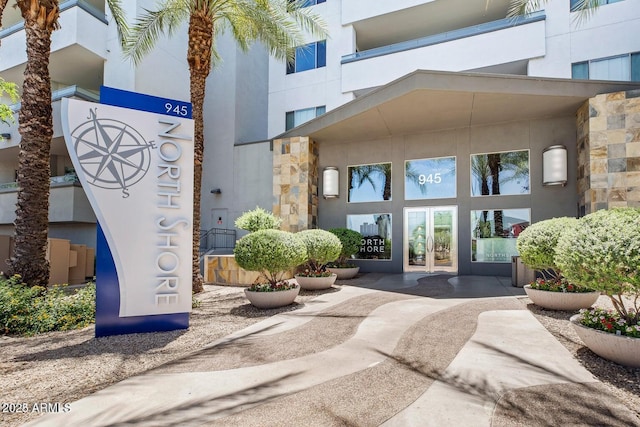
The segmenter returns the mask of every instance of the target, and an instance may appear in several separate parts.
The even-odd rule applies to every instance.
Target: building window
[[[298,126],[311,120],[316,117],[325,113],[327,108],[324,106],[319,106],[310,108],[287,112],[286,115],[286,131]]]
[[[381,213],[377,214],[347,215],[347,228],[361,233],[363,237],[359,251],[355,256],[356,259],[380,260],[391,260],[391,247],[392,241],[391,232],[392,228],[391,219],[392,215],[389,213]]]
[[[640,51],[635,53],[581,62],[572,64],[572,79],[578,79],[603,80],[626,81],[640,81]]]
[[[391,201],[391,163],[379,163],[377,164],[371,164],[352,166],[348,166],[348,181],[349,185],[348,198],[348,202],[366,202]]]
[[[442,157],[440,158],[434,158],[411,160],[405,161],[405,200],[411,200],[446,198],[456,198],[456,157]]]
[[[303,46],[297,47],[295,51],[295,57],[293,62],[287,64],[287,74],[296,73],[326,66],[326,40],[315,42]]]
[[[570,12],[574,12],[580,9],[585,2],[586,0],[571,0],[570,3]],[[609,4],[616,3],[623,0],[598,0],[598,5],[604,5]]]
[[[522,194],[529,194],[530,190],[529,167],[529,150],[520,150],[522,151],[488,153],[471,155],[471,196],[519,195]]]
[[[517,237],[524,229],[530,225],[530,209],[505,209],[503,210],[477,210],[471,211],[472,253],[472,262],[495,262],[504,263],[511,262],[511,257],[518,255],[516,244]]]

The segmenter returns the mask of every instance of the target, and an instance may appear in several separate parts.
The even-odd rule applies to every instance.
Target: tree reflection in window
[[[348,202],[363,202],[386,201],[391,200],[391,163],[380,163],[378,164],[373,164],[353,166],[348,166],[349,197],[348,195]]]
[[[478,154],[471,156],[471,172],[472,182],[471,184],[472,196],[501,195],[508,195],[529,194],[530,187],[529,172],[529,150],[522,150],[520,151]]]

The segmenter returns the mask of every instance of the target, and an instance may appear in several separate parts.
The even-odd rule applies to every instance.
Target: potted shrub
[[[251,232],[268,229],[279,229],[282,222],[282,220],[271,213],[257,206],[254,210],[246,212],[236,219],[235,224],[237,228]]]
[[[584,286],[580,286],[569,282],[563,275],[555,260],[557,243],[560,236],[565,232],[579,224],[576,218],[561,217],[542,221],[535,223],[528,227],[519,234],[516,244],[520,256],[524,264],[530,268],[539,271],[542,277],[529,284],[524,286],[525,291],[534,304],[547,309],[571,311],[589,307],[596,302],[600,293]]]
[[[251,304],[259,308],[272,308],[292,304],[299,292],[300,288],[298,284],[283,279],[283,272],[303,263],[307,258],[306,246],[295,234],[279,230],[268,229],[255,231],[241,238],[236,244],[234,251],[236,261],[243,269],[260,272],[260,280],[244,291]]]
[[[329,231],[337,236],[342,245],[342,250],[337,260],[327,264],[327,270],[337,274],[337,279],[341,280],[346,279],[351,279],[357,275],[360,267],[349,261],[360,249],[363,236],[359,232],[345,228],[334,228],[329,230]]]
[[[302,242],[306,245],[307,259],[303,271],[295,275],[296,280],[303,289],[323,289],[330,288],[336,280],[337,275],[326,270],[326,264],[337,259],[342,249],[342,246],[338,237],[327,231],[318,229],[300,231],[296,234]]]
[[[556,262],[568,280],[599,291],[608,296],[615,310],[604,310],[600,308],[584,310],[570,319],[579,336],[588,348],[602,357],[627,366],[640,367],[640,210],[632,208],[615,208],[608,210],[600,210],[581,218],[577,227],[573,227],[561,236],[556,247]]]

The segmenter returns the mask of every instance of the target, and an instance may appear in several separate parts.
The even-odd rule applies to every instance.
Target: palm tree
[[[382,180],[382,200],[391,200],[391,163],[381,163],[379,164],[364,165],[349,167],[349,178],[350,192],[355,186],[360,187],[366,182],[370,184],[374,191],[377,191],[374,177],[377,176]]]
[[[24,20],[27,60],[24,77],[18,130],[21,136],[17,175],[18,193],[15,226],[15,243],[14,252],[10,262],[12,274],[20,274],[24,282],[30,285],[47,284],[49,277],[49,265],[46,259],[46,251],[48,228],[48,203],[50,180],[50,145],[53,132],[50,77],[48,67],[52,32],[58,28],[59,9],[57,0],[16,0],[15,5],[19,9]],[[0,0],[0,19],[7,4],[9,0]]]
[[[58,0],[15,0],[14,6],[19,9],[24,20],[27,58],[22,91],[19,125],[18,129],[21,136],[17,175],[18,195],[16,210],[14,251],[10,262],[12,274],[21,274],[23,282],[29,285],[47,285],[49,278],[49,266],[46,256],[48,221],[50,177],[50,148],[53,131],[49,62],[52,31],[59,28],[58,20],[60,11]],[[121,18],[116,20],[120,40],[124,39],[124,22]],[[0,0],[0,20],[1,18],[9,0]],[[106,0],[109,5],[115,4],[116,12],[120,10],[117,0]]]
[[[171,35],[180,28],[183,23],[188,22],[188,43],[187,58],[190,74],[190,96],[194,126],[194,191],[193,234],[193,288],[196,293],[203,290],[203,279],[199,272],[200,200],[204,146],[203,108],[205,93],[206,79],[219,57],[216,48],[216,37],[227,30],[231,32],[238,46],[245,52],[254,41],[262,42],[272,56],[279,59],[293,60],[294,47],[304,45],[304,34],[307,33],[314,37],[325,37],[326,31],[319,18],[304,6],[304,0],[162,0],[155,10],[146,10],[133,27],[125,44],[125,53],[137,63],[152,50],[162,33]],[[119,4],[119,0],[111,0],[114,4]]]

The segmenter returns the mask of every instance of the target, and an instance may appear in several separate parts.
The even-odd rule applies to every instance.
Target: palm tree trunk
[[[27,285],[47,285],[49,278],[49,264],[46,258],[50,181],[50,148],[53,131],[50,76],[48,69],[52,31],[56,28],[59,13],[57,1],[42,3],[37,0],[17,0],[25,22],[27,54],[27,61],[24,77],[22,100],[19,116],[19,132],[21,136],[17,180],[19,186],[15,225],[15,245],[11,265],[12,274],[20,274]]]
[[[205,94],[206,79],[211,69],[211,48],[213,29],[213,21],[205,10],[191,12],[189,24],[189,44],[187,56],[190,72],[190,92],[194,125],[194,180],[193,213],[193,233],[192,284],[194,293],[202,292],[204,280],[200,273],[199,260],[200,234],[200,218],[202,175],[202,168],[204,153],[203,107]]]

